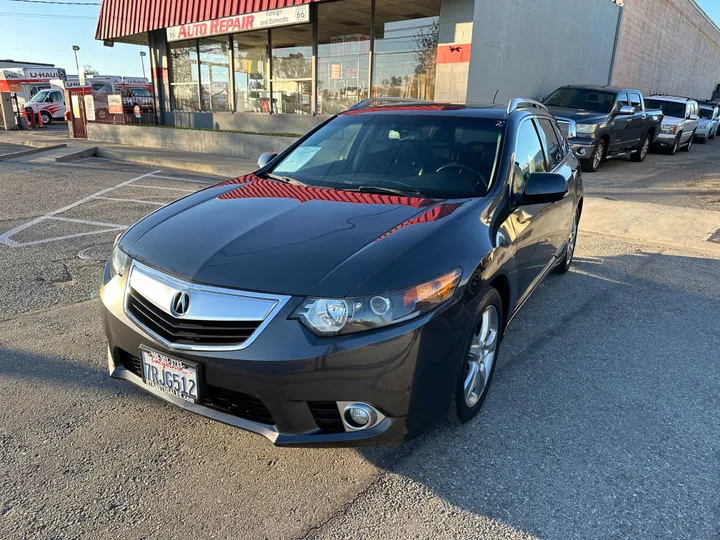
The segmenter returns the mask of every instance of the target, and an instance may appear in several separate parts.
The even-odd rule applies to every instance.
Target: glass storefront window
[[[203,39],[199,41],[200,78],[202,97],[202,109],[208,111],[217,111],[222,112],[231,110],[229,80],[229,49],[230,43],[228,35],[215,38]]]
[[[369,75],[371,20],[371,0],[344,0],[340,2],[318,4],[318,64],[317,87],[317,114],[335,114],[347,109],[354,104],[369,97]]]
[[[233,46],[235,89],[235,103],[237,112],[261,112],[270,113],[269,81],[270,77],[267,53],[267,31],[239,33],[233,36]]]
[[[270,34],[272,47],[272,109],[273,113],[311,114],[312,72],[312,25],[304,24],[295,26],[272,29]]]
[[[389,96],[432,100],[434,96],[437,50],[439,35],[439,20],[440,2],[423,4],[423,12],[418,12],[405,16],[401,0],[384,0],[376,2],[375,14],[375,36],[372,97]]]
[[[173,109],[177,111],[201,111],[198,75],[198,64],[196,40],[170,43],[170,51],[172,70],[172,86],[174,101]]]

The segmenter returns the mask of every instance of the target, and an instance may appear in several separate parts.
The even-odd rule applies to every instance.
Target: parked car
[[[477,415],[489,390],[502,337],[509,322],[548,272],[566,273],[572,262],[584,197],[579,161],[545,106],[520,98],[506,106],[471,107],[429,104],[372,106],[341,113],[317,127],[280,154],[261,155],[258,171],[197,192],[150,214],[120,236],[105,271],[100,292],[111,374],[189,411],[263,435],[278,445],[355,445],[408,440],[447,417],[465,423]]]
[[[563,86],[550,94],[543,102],[561,123],[565,119],[573,119],[577,125],[577,134],[569,141],[578,154],[584,171],[595,172],[605,158],[629,155],[632,161],[643,161],[659,133],[659,128],[662,118],[660,111],[648,107],[640,91],[606,86]]]
[[[700,142],[705,143],[710,139],[714,139],[720,125],[720,108],[711,104],[701,104],[699,106],[699,112],[698,125],[694,138]]]
[[[673,155],[680,149],[690,151],[698,124],[699,107],[697,102],[690,98],[666,96],[650,96],[646,101],[647,106],[662,110],[663,118],[661,126],[661,132],[654,143],[656,147],[664,150]]]

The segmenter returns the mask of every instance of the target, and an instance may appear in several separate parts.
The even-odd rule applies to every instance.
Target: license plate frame
[[[140,347],[142,374],[143,383],[150,388],[156,389],[164,393],[194,404],[199,403],[201,398],[201,367],[198,363],[174,357],[147,347]],[[174,385],[168,386],[155,379],[160,372],[152,373],[153,366],[158,370],[162,369],[162,379],[166,382],[165,373],[170,373],[172,381],[177,383],[181,387],[177,390]],[[172,377],[173,373],[178,375],[177,379]],[[194,384],[194,388],[190,388],[191,380]],[[184,374],[186,380],[181,382]],[[147,375],[156,375],[151,378]]]

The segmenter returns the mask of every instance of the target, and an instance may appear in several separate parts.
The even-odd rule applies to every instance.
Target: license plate
[[[153,387],[190,402],[195,403],[198,399],[198,393],[197,370],[195,366],[153,351],[142,350],[143,380],[148,386]]]

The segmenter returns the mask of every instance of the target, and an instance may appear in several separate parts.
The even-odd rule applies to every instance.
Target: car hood
[[[578,123],[587,124],[601,123],[607,121],[610,115],[595,112],[582,109],[577,109],[551,106],[547,108],[553,116],[566,118],[574,120]]]
[[[711,125],[712,120],[706,119],[699,119],[698,122],[698,126],[700,127],[704,127],[709,125],[710,123]]]
[[[684,121],[684,119],[676,117],[664,115],[662,122],[662,125],[678,125]]]
[[[428,234],[465,203],[415,197],[390,196],[298,186],[263,179],[249,175],[199,192],[155,212],[131,228],[121,239],[121,248],[135,259],[160,270],[193,282],[263,292],[303,295],[321,294],[343,296],[380,266],[409,246],[395,240],[402,230],[419,227]]]

